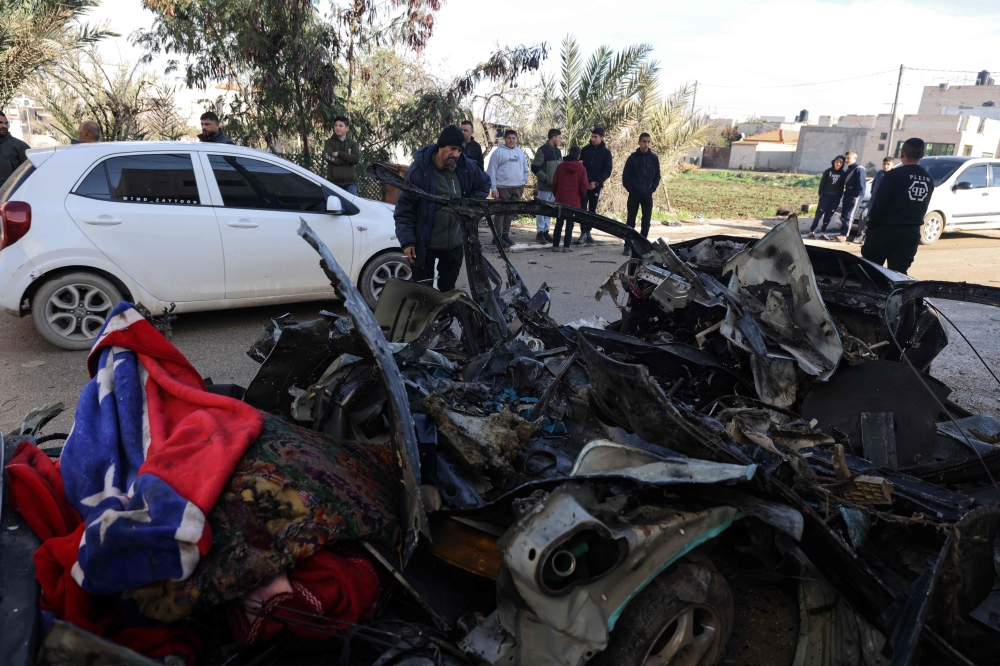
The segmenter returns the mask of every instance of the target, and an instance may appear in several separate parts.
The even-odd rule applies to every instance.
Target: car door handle
[[[245,218],[240,219],[235,221],[227,222],[228,226],[235,228],[255,228],[259,226],[259,224]]]
[[[92,225],[98,225],[111,226],[121,224],[122,220],[106,215],[101,215],[95,218],[84,219],[84,223]]]

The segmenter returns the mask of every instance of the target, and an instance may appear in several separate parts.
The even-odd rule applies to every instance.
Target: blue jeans
[[[338,187],[351,194],[358,197],[358,185],[355,183],[351,184],[339,184]]]
[[[811,226],[810,232],[814,232],[822,215],[823,221],[821,232],[825,233],[833,215],[840,201],[840,195],[820,195],[815,217]]]
[[[845,194],[843,200],[841,214],[842,226],[840,234],[846,238],[849,234],[858,206],[860,199],[860,194],[855,194],[851,195]]]
[[[536,231],[539,233],[548,232],[550,228],[550,217],[546,216],[538,215],[536,217]],[[555,198],[554,193],[550,191],[537,191],[537,198],[543,201],[554,202]]]

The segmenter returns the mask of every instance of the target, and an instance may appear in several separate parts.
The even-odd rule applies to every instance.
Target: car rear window
[[[25,160],[8,178],[0,189],[0,204],[4,203],[9,200],[19,187],[29,178],[36,168],[29,160]]]
[[[196,205],[201,204],[190,154],[142,154],[109,158],[95,167],[73,192],[78,195],[103,200],[134,203]]]

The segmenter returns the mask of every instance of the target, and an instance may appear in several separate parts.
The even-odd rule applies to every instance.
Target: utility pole
[[[695,104],[697,95],[698,83],[697,79],[694,84],[694,91],[692,99],[692,103],[691,112],[693,116],[695,112]]]
[[[894,133],[897,117],[898,101],[904,69],[904,65],[901,64],[899,72],[895,97],[892,107],[892,112],[887,144],[885,157],[894,157],[895,151],[893,147]]]

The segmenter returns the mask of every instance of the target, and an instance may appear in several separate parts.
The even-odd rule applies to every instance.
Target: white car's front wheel
[[[72,273],[54,278],[43,284],[36,293],[32,305],[32,317],[36,329],[45,340],[61,348],[78,351],[90,349],[114,307],[123,299],[120,291],[107,279],[91,273]]]
[[[934,243],[940,238],[944,228],[944,218],[940,212],[935,211],[927,214],[924,219],[924,222],[921,228],[920,245],[928,245]]]
[[[402,252],[388,252],[374,259],[363,271],[359,279],[359,287],[362,295],[370,307],[374,309],[385,283],[390,279],[410,280],[412,276],[412,270],[410,262]]]

